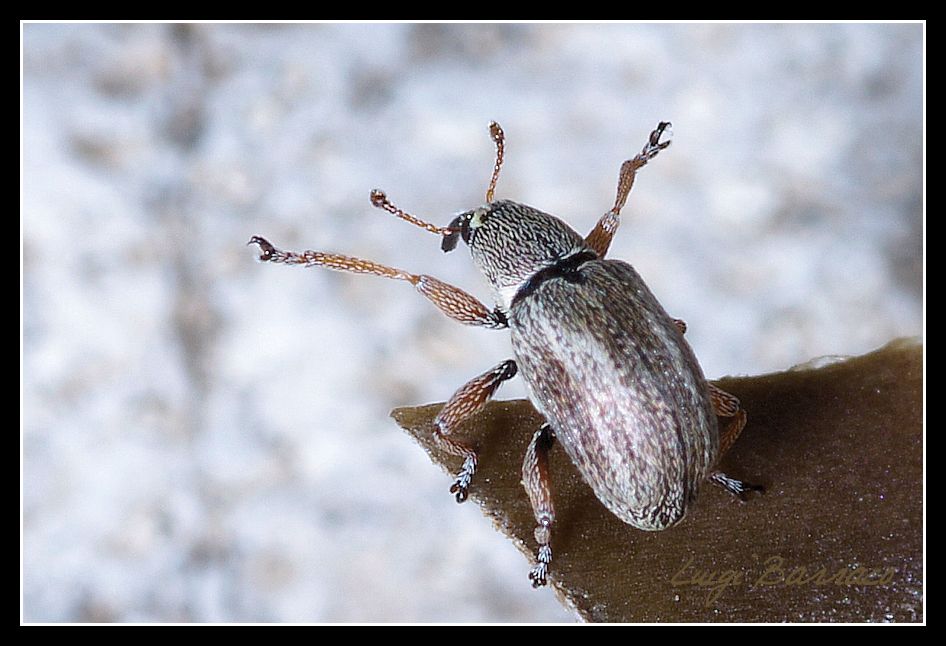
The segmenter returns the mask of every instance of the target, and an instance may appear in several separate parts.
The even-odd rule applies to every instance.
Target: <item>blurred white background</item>
[[[246,240],[260,233],[282,248],[336,251],[435,275],[490,301],[464,246],[444,256],[438,238],[370,207],[368,190],[380,186],[403,209],[439,224],[482,202],[494,155],[486,124],[497,119],[507,132],[507,159],[496,197],[522,201],[558,215],[585,233],[612,204],[619,163],[638,152],[658,120],[673,121],[673,145],[640,173],[610,255],[633,263],[671,314],[689,322],[688,336],[709,377],[780,370],[819,355],[862,353],[922,329],[923,27],[917,24],[661,25],[237,25],[25,24],[23,38],[21,209],[23,281],[22,393],[23,619],[34,621],[574,621],[549,590],[530,589],[527,562],[471,504],[457,505],[447,491],[451,481],[387,416],[392,407],[442,401],[468,379],[511,355],[507,333],[464,327],[449,320],[403,282],[256,263]],[[499,396],[524,396],[516,379]]]

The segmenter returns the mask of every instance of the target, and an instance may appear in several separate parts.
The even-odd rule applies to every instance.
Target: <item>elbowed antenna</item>
[[[371,202],[376,207],[385,210],[399,218],[439,235],[455,238],[459,231],[459,227],[439,227],[409,214],[393,205],[381,189],[372,189],[370,196]],[[504,132],[498,122],[492,120],[489,124],[490,137],[496,146],[496,155],[491,178],[486,193],[486,203],[492,203],[496,186],[504,159],[504,145],[505,137]]]
[[[490,136],[496,145],[496,157],[493,171],[489,185],[486,194],[486,202],[490,204],[493,200],[494,193],[504,158],[504,133],[500,125],[495,121],[491,121],[489,125]]]
[[[504,158],[504,133],[497,121],[490,121],[489,126],[490,137],[496,145],[496,154],[494,166],[486,193],[486,204],[492,204],[495,190]],[[448,228],[450,232],[444,235],[441,247],[444,252],[453,251],[457,246],[462,229],[460,225],[463,217],[458,215]]]
[[[373,189],[370,194],[370,199],[373,206],[385,210],[399,218],[433,233],[443,236],[448,236],[459,231],[451,227],[439,227],[415,217],[407,213],[393,205],[382,190],[378,189]]]

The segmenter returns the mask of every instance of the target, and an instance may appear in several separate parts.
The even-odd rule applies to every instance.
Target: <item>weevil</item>
[[[443,252],[453,251],[461,238],[492,289],[496,305],[491,309],[465,291],[427,275],[420,275],[367,260],[331,253],[282,251],[258,235],[247,243],[259,245],[261,261],[322,267],[407,281],[450,318],[469,325],[510,330],[514,356],[471,380],[454,393],[436,416],[431,431],[439,447],[463,461],[450,490],[459,503],[466,500],[477,465],[476,449],[453,435],[456,428],[485,407],[503,382],[521,374],[531,401],[546,421],[532,436],[522,463],[522,481],[535,515],[536,562],[528,575],[535,588],[546,584],[552,557],[551,539],[555,518],[548,467],[549,451],[558,441],[599,500],[622,521],[644,531],[664,530],[680,522],[707,480],[742,498],[761,487],[728,477],[715,467],[743,430],[748,417],[737,398],[708,382],[684,335],[687,324],[668,315],[630,263],[605,258],[638,171],[671,143],[661,140],[670,123],[662,122],[653,130],[641,152],[621,165],[615,202],[585,237],[558,218],[525,204],[493,198],[505,152],[505,133],[496,121],[488,127],[497,151],[484,205],[456,215],[447,227],[439,227],[400,210],[377,188],[370,193],[371,204],[441,237]],[[721,430],[716,416],[727,420]]]

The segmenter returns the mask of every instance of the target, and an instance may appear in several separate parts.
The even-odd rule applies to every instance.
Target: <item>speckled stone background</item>
[[[511,355],[507,334],[455,325],[405,285],[375,278],[258,264],[245,242],[257,233],[286,248],[343,252],[438,276],[490,300],[463,247],[444,257],[435,237],[370,207],[369,189],[382,187],[397,205],[437,224],[482,201],[493,155],[485,124],[496,118],[507,133],[507,162],[496,193],[562,216],[583,233],[611,206],[620,161],[636,153],[657,121],[673,121],[673,145],[639,175],[611,255],[631,261],[672,314],[689,322],[688,336],[709,377],[773,371],[825,354],[861,354],[895,337],[923,332],[923,26],[918,24],[296,25],[25,24],[22,28],[22,390],[23,620],[38,621],[574,621],[549,592],[529,588],[526,561],[472,505],[455,505],[445,476],[388,416],[391,408],[444,400],[464,381]],[[500,395],[523,396],[516,379]]]

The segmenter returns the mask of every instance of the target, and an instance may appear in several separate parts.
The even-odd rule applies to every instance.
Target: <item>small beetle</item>
[[[748,419],[737,398],[708,383],[684,335],[686,323],[668,316],[636,271],[622,260],[604,260],[638,171],[671,143],[660,139],[670,123],[658,123],[640,154],[622,163],[614,205],[584,238],[561,220],[525,204],[492,199],[504,157],[504,132],[496,122],[490,122],[490,135],[496,146],[496,157],[484,205],[456,216],[447,227],[437,227],[397,209],[380,189],[371,191],[371,204],[442,237],[442,251],[453,251],[461,237],[494,292],[496,306],[491,310],[467,292],[426,275],[419,275],[358,258],[312,251],[298,253],[280,250],[258,235],[247,243],[259,245],[261,261],[316,266],[407,281],[449,317],[466,324],[498,329],[509,328],[515,355],[460,387],[437,415],[432,432],[442,449],[464,460],[450,490],[459,502],[465,501],[477,464],[476,450],[451,436],[458,426],[485,406],[502,383],[521,372],[531,400],[547,421],[533,435],[522,464],[522,479],[536,518],[537,563],[528,574],[534,587],[545,585],[552,554],[550,543],[555,516],[548,473],[548,454],[556,438],[600,501],[622,521],[642,530],[663,530],[681,521],[705,479],[744,499],[750,491],[763,488],[730,478],[714,467],[740,434]],[[717,416],[730,420],[720,432]]]

